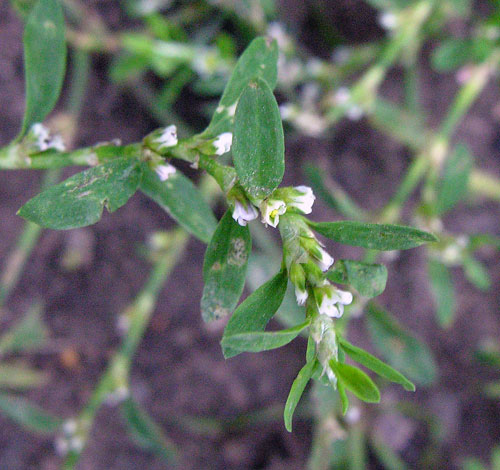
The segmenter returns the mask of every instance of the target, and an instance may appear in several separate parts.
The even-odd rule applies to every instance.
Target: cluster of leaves
[[[281,305],[289,281],[285,267],[272,279],[260,287],[235,310],[244,287],[251,242],[249,227],[237,224],[228,210],[217,226],[211,210],[193,184],[178,171],[164,182],[155,173],[147,156],[153,150],[144,143],[122,147],[108,146],[94,149],[101,164],[75,175],[43,192],[26,203],[18,212],[21,216],[42,226],[54,229],[69,229],[90,225],[100,220],[104,206],[110,211],[118,209],[139,189],[166,209],[184,228],[204,242],[209,242],[203,268],[205,284],[201,305],[202,315],[207,322],[233,313],[222,339],[223,355],[230,357],[245,351],[256,352],[280,347],[290,342],[309,326],[310,318],[298,325],[276,332],[266,332],[265,327]],[[232,157],[238,182],[251,200],[262,200],[270,196],[281,182],[285,171],[283,131],[279,109],[272,91],[276,84],[278,49],[275,41],[259,38],[252,42],[237,63],[207,130],[184,143],[206,141],[228,131],[233,133]],[[343,221],[337,222],[307,223],[318,233],[337,242],[377,250],[403,250],[436,240],[434,236],[420,230],[402,226]],[[345,413],[348,405],[345,388],[366,402],[377,402],[381,398],[377,386],[363,371],[344,362],[344,354],[389,380],[399,383],[409,390],[414,390],[413,384],[389,366],[340,337],[340,357],[329,361],[336,378]],[[43,90],[54,80],[60,84],[64,68],[64,58],[57,67],[42,60],[47,51],[37,51],[36,60],[27,52],[27,88],[40,90],[41,99],[32,92],[27,94],[28,104],[22,136],[34,121],[41,120],[53,106],[57,97],[53,89],[48,97]],[[349,284],[368,297],[379,294],[383,289],[387,275],[385,266],[342,259],[328,275],[333,281]],[[64,57],[63,20],[58,3],[52,0],[41,0],[27,21],[26,45],[29,52],[33,42],[31,28],[53,22],[57,27],[45,29],[51,40],[44,42],[48,48],[60,50],[59,57]],[[294,383],[285,410],[285,421],[289,430],[293,411],[309,379],[321,377],[321,367],[312,348],[307,362]]]

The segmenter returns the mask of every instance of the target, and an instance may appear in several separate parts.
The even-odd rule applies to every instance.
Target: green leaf
[[[177,450],[175,446],[165,435],[162,430],[142,408],[134,400],[129,398],[121,404],[122,415],[126,423],[129,432],[139,446],[152,452],[159,456],[166,462],[173,465],[177,457]]]
[[[113,212],[126,203],[135,192],[139,184],[141,176],[141,169],[137,159],[119,158],[77,174],[58,184],[44,191],[29,201],[18,211],[18,215],[24,218],[44,227],[59,230],[69,229],[86,226],[96,223],[101,217],[104,206],[109,212]]]
[[[38,304],[34,304],[22,320],[3,335],[0,339],[0,354],[20,352],[21,351],[30,351],[35,349],[44,344],[48,336],[46,328],[41,317],[41,306]]]
[[[277,331],[265,332],[256,332],[236,334],[223,338],[221,342],[223,349],[227,349],[236,350],[242,352],[259,352],[278,348],[287,344],[297,337],[305,328],[309,326],[309,319],[305,322],[292,328]]]
[[[17,389],[27,389],[39,386],[45,382],[47,378],[46,375],[39,371],[33,369],[22,364],[4,364],[0,363],[0,388]]]
[[[38,122],[42,122],[47,115],[53,108],[59,96],[64,78],[66,59],[66,52],[64,18],[60,3],[56,0],[39,0],[31,11],[26,24],[24,34],[24,53],[26,92],[26,106],[22,128],[20,136],[24,135],[31,125]]]
[[[479,63],[483,61],[490,55],[494,45],[492,41],[483,38],[465,39],[452,38],[444,41],[433,53],[431,59],[433,68],[438,71],[443,72],[454,70],[468,63]]]
[[[288,278],[286,270],[282,270],[278,274],[254,291],[236,310],[226,326],[222,340],[237,334],[263,331],[280,306],[282,302],[287,288]],[[234,351],[223,347],[224,358],[228,359],[244,351]]]
[[[328,279],[335,283],[348,284],[355,288],[361,295],[370,298],[380,295],[385,289],[388,274],[385,266],[380,264],[371,264],[353,260],[337,260],[330,271],[327,274]]]
[[[340,382],[357,397],[363,401],[370,403],[378,403],[380,400],[380,393],[378,388],[368,375],[361,370],[348,364],[338,362],[332,359],[329,364]]]
[[[46,434],[56,433],[62,424],[63,420],[48,413],[24,399],[10,395],[1,393],[0,396],[0,410],[7,416],[19,424],[35,432]]]
[[[210,207],[204,199],[199,191],[193,183],[178,170],[165,181],[161,181],[157,174],[146,165],[143,165],[143,174],[140,186],[141,191],[161,206],[165,211],[185,229],[204,243],[208,243],[213,235],[217,225],[217,221]]]
[[[487,470],[487,469],[481,462],[481,461],[475,458],[468,458],[463,461],[462,468],[462,470]]]
[[[273,94],[267,83],[261,79],[257,79],[250,82],[243,92],[236,109],[232,150],[234,165],[241,184],[249,194],[257,200],[265,198],[272,193],[280,183],[284,174],[284,140],[283,131],[279,109]]]
[[[284,417],[285,427],[288,432],[292,432],[292,418],[297,405],[310,379],[311,379],[316,362],[314,359],[313,361],[306,363],[299,372],[292,385],[284,409]]]
[[[208,322],[224,317],[232,313],[243,291],[247,269],[248,259],[251,249],[251,239],[248,226],[240,226],[232,217],[231,211],[228,210],[219,223],[206,251],[203,269],[205,283],[201,303],[201,308],[203,319]]]
[[[207,138],[214,137],[224,132],[232,131],[234,116],[234,110],[240,96],[250,81],[258,77],[262,77],[273,90],[276,85],[277,79],[277,71],[278,49],[276,41],[271,41],[266,38],[260,37],[253,40],[240,57],[225,88],[218,106],[213,116],[211,123],[202,135]]]
[[[353,246],[386,251],[391,250],[401,250],[413,248],[428,242],[434,242],[438,239],[432,234],[410,227],[397,225],[364,223],[355,221],[323,222],[314,222],[308,221],[312,228],[324,236],[337,242]]]
[[[349,401],[344,384],[340,381],[338,381],[337,384],[337,388],[339,395],[341,403],[342,414],[344,415],[347,413],[349,406]]]
[[[492,470],[500,470],[500,445],[499,447],[498,445],[493,448],[491,460]]]
[[[454,70],[471,60],[472,51],[471,44],[472,44],[470,39],[465,39],[451,38],[442,42],[432,53],[431,60],[432,67],[436,70],[442,72]]]
[[[304,167],[305,172],[315,194],[321,198],[325,203],[345,216],[351,218],[362,220],[366,219],[367,217],[366,213],[339,187],[332,181],[328,181],[328,187],[324,180],[324,172],[320,168],[310,164],[306,164]]]
[[[462,262],[466,278],[476,287],[482,290],[486,290],[490,288],[491,284],[491,280],[487,270],[482,263],[477,260],[471,255],[466,255],[462,258]]]
[[[437,367],[431,352],[426,345],[412,336],[398,324],[394,317],[371,302],[368,305],[366,318],[368,323],[368,331],[374,345],[380,352],[384,358],[391,366],[400,371],[418,384],[424,386],[429,386],[435,382],[437,375]]]
[[[436,307],[436,313],[438,321],[442,327],[449,327],[453,321],[455,309],[455,296],[452,278],[448,269],[443,263],[435,259],[430,259],[428,265],[428,271],[431,289]]]
[[[469,236],[469,240],[468,249],[473,252],[477,250],[483,246],[491,246],[500,251],[500,237],[494,235],[488,234],[473,234]]]
[[[394,103],[377,97],[374,104],[372,113],[370,115],[370,120],[374,127],[393,137],[398,141],[406,145],[411,149],[416,151],[424,146],[428,138],[425,127],[425,121],[422,115],[414,112],[410,112]]]
[[[337,337],[342,348],[352,359],[390,381],[400,384],[408,391],[415,391],[415,385],[400,373],[371,354],[366,351],[351,344],[341,336]]]
[[[444,168],[444,172],[439,184],[437,192],[436,211],[441,214],[451,209],[456,203],[460,201],[467,192],[468,182],[473,164],[473,158],[465,145],[457,145],[454,151],[447,160]]]

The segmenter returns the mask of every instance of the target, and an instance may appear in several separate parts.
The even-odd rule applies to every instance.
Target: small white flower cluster
[[[221,134],[215,139],[213,143],[215,150],[216,155],[220,156],[230,151],[232,144],[232,138],[233,136],[231,132],[226,132]]]
[[[54,443],[55,449],[57,454],[61,456],[65,456],[71,451],[79,453],[83,450],[84,442],[78,431],[78,424],[76,420],[72,419],[69,419],[63,423],[62,430],[62,435],[57,436]]]
[[[364,113],[363,109],[359,105],[352,103],[352,98],[351,93],[347,87],[340,87],[335,93],[333,100],[336,105],[346,108],[345,114],[349,119],[353,121],[357,121],[363,117]]]
[[[260,205],[261,220],[266,226],[269,225],[276,228],[279,223],[279,216],[285,214],[288,208],[293,208],[304,214],[311,213],[315,197],[310,187],[304,186],[298,186],[293,188],[283,188],[275,191],[276,197],[271,197],[264,200]],[[236,199],[234,203],[233,217],[240,225],[245,226],[247,222],[258,218],[258,211],[254,205],[247,200],[243,201]]]
[[[39,151],[44,151],[52,149],[62,152],[66,150],[62,137],[58,134],[51,136],[49,131],[47,127],[40,123],[35,123],[31,128],[31,132],[36,140],[35,144]]]
[[[262,223],[276,228],[279,223],[279,216],[285,214],[288,208],[294,208],[304,214],[310,214],[315,200],[315,197],[311,188],[306,186],[301,185],[293,188],[285,188],[282,190],[275,191],[276,196],[264,200],[260,206]]]
[[[165,147],[172,147],[177,145],[178,143],[177,133],[177,129],[175,125],[170,125],[165,127],[158,138],[156,138],[153,142],[159,144],[158,149],[161,149]]]

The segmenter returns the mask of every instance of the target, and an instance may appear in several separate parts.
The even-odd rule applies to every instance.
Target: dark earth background
[[[201,271],[204,245],[192,239],[183,260],[176,268],[159,298],[159,303],[134,362],[131,391],[181,449],[182,469],[304,469],[312,438],[310,421],[297,420],[293,434],[287,433],[280,418],[213,437],[190,434],[176,425],[176,416],[187,415],[231,420],[243,413],[284,404],[290,385],[304,360],[305,342],[301,339],[279,350],[223,360],[219,344],[223,326],[211,327],[202,323],[198,306],[202,290]],[[147,277],[148,265],[138,250],[152,231],[174,226],[165,212],[138,193],[122,208],[91,227],[68,232],[44,231],[19,283],[5,306],[3,329],[21,317],[36,299],[44,301],[44,318],[50,330],[51,341],[43,351],[29,356],[29,363],[47,372],[50,379],[44,387],[28,392],[28,398],[49,411],[65,417],[75,416],[84,406],[119,341],[115,316],[133,299]],[[472,354],[481,339],[500,336],[500,274],[498,254],[486,252],[480,254],[492,277],[492,287],[487,293],[474,290],[454,268],[458,307],[456,322],[448,331],[440,328],[435,319],[425,269],[424,249],[404,253],[389,265],[389,285],[380,300],[398,319],[430,346],[439,364],[440,379],[434,387],[407,394],[394,388],[384,389],[384,400],[411,399],[442,420],[446,433],[442,460],[438,468],[458,468],[464,456],[473,455],[487,462],[492,445],[500,442],[500,405],[481,396],[480,387],[485,379],[496,377],[488,368],[477,365]],[[301,166],[306,160],[320,165],[366,209],[377,209],[389,198],[409,161],[409,152],[402,146],[370,128],[365,120],[357,122],[342,121],[321,140],[288,134],[286,184],[304,184]],[[98,55],[93,61],[90,81],[74,146],[82,146],[114,138],[133,143],[159,125],[130,93],[112,85],[107,78],[107,58]],[[304,2],[282,1],[281,16],[298,34],[300,42],[314,54],[329,55],[311,24],[312,3],[348,42],[368,41],[382,35],[373,10],[360,1]],[[25,107],[22,56],[22,25],[5,0],[0,1],[0,145],[5,145],[17,134]],[[116,409],[105,405],[100,411],[79,467],[83,470],[165,469],[162,461],[132,444]],[[490,82],[457,131],[456,138],[468,144],[479,166],[500,177],[500,93],[497,82]],[[0,470],[58,469],[60,462],[51,440],[28,432],[0,415]],[[34,171],[13,171],[0,173],[0,267],[13,247],[22,227],[22,220],[15,215],[18,208],[39,190],[40,175]],[[402,454],[412,469],[428,436],[418,423],[366,412],[366,427],[378,429],[380,437]],[[427,66],[432,44],[426,44],[421,62],[420,94],[431,126],[437,125],[458,88],[452,74],[436,74]],[[446,218],[445,228],[458,233],[488,232],[500,236],[498,204],[481,201],[461,205]],[[127,22],[116,1],[109,0],[87,2],[114,31]],[[73,243],[88,245],[85,262],[75,271],[68,271],[61,263],[62,255]],[[391,72],[381,91],[394,100],[402,95],[401,73],[397,69]],[[360,320],[352,320],[350,333],[353,342],[372,350]],[[316,220],[339,218],[318,201],[313,215]],[[343,247],[329,246],[335,257],[357,254]],[[467,26],[459,21],[449,26],[450,32],[465,31]]]

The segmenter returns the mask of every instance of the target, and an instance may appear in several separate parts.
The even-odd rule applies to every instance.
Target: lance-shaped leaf
[[[287,344],[297,337],[303,330],[309,326],[309,320],[308,320],[292,328],[276,331],[255,332],[235,334],[222,339],[221,342],[223,349],[236,350],[243,352],[259,352],[278,348]]]
[[[203,137],[209,138],[214,137],[224,132],[232,131],[234,116],[236,105],[241,94],[251,80],[257,77],[262,77],[273,90],[276,85],[277,79],[277,71],[278,49],[276,41],[266,38],[260,37],[253,40],[240,57],[224,90],[223,94],[209,126],[203,133]]]
[[[283,300],[286,291],[288,278],[286,270],[282,270],[278,274],[258,288],[237,308],[226,326],[222,341],[236,334],[259,332],[263,331],[280,306]],[[223,354],[226,359],[235,356],[245,350],[232,350],[223,346]]]
[[[157,203],[175,220],[190,233],[205,243],[209,242],[214,232],[217,225],[217,221],[210,207],[204,199],[199,191],[187,177],[186,177],[178,170],[165,181],[161,181],[157,174],[146,165],[143,165],[143,174],[140,186],[141,191]]]
[[[337,384],[337,388],[339,395],[341,403],[342,413],[344,416],[347,412],[349,407],[349,401],[345,387],[342,381],[338,381]]]
[[[468,182],[473,163],[473,158],[465,145],[458,145],[455,150],[446,161],[444,172],[437,191],[436,211],[441,214],[451,209],[456,203],[460,201],[467,192]]]
[[[175,446],[165,435],[162,430],[142,408],[134,400],[129,398],[121,404],[121,409],[124,420],[131,435],[139,446],[154,453],[163,459],[166,463],[173,464],[177,457],[177,450]]]
[[[390,381],[400,384],[408,391],[415,391],[415,387],[413,383],[409,381],[405,376],[366,351],[353,345],[343,338],[342,337],[338,337],[340,345],[347,355],[348,355],[355,361]]]
[[[33,388],[39,386],[45,382],[46,382],[47,377],[44,373],[26,366],[21,363],[17,364],[6,364],[0,363],[0,388],[9,389],[19,389],[17,390]]]
[[[464,255],[462,262],[465,276],[473,285],[479,289],[483,290],[487,290],[491,285],[491,280],[487,270],[484,265],[471,255]]]
[[[46,340],[48,336],[47,329],[43,322],[41,315],[41,304],[35,304],[30,309],[25,316],[19,323],[14,326],[0,338],[0,354],[11,353],[33,350],[42,345]]]
[[[316,360],[312,360],[304,365],[295,379],[290,390],[284,409],[284,420],[287,431],[292,432],[292,420],[295,409],[308,383],[311,378],[316,364]]]
[[[442,263],[435,259],[430,259],[428,265],[428,271],[431,288],[436,308],[436,315],[439,322],[442,327],[447,327],[453,322],[455,309],[455,296],[452,278],[448,268]]]
[[[418,384],[425,386],[431,385],[436,380],[437,372],[437,367],[434,359],[430,351],[427,346],[404,330],[390,313],[377,306],[373,303],[369,303],[367,310],[368,331],[374,345],[380,352],[384,358],[389,363],[396,369],[400,370]]]
[[[392,250],[400,250],[413,248],[428,242],[434,242],[438,240],[434,235],[424,231],[410,227],[390,224],[379,224],[365,223],[354,221],[341,221],[337,222],[309,222],[312,228],[324,236],[337,242],[353,246],[359,246],[365,248],[385,251]]]
[[[46,434],[55,433],[60,427],[63,421],[62,419],[48,413],[24,399],[14,396],[2,393],[0,396],[0,410],[7,416],[19,424],[35,432]]]
[[[58,0],[39,0],[29,14],[24,33],[24,54],[26,89],[26,106],[22,128],[20,135],[24,135],[30,126],[37,122],[41,122],[53,108],[59,96],[64,78],[66,59],[66,52],[64,18],[61,6]]]
[[[270,195],[281,182],[284,172],[284,139],[280,113],[274,96],[268,84],[263,79],[256,79],[251,81],[242,93],[236,110],[232,150],[234,165],[241,184],[250,195],[257,199],[262,199]]]
[[[232,217],[231,211],[228,210],[219,223],[213,236],[206,250],[203,271],[205,285],[201,302],[201,308],[203,319],[208,322],[224,317],[232,313],[242,293],[244,286],[249,255],[251,250],[251,239],[248,226],[240,226]]]
[[[44,227],[59,230],[69,229],[86,226],[96,223],[101,217],[104,206],[109,212],[113,212],[126,203],[135,192],[139,184],[141,176],[141,169],[137,159],[119,158],[77,174],[58,184],[44,191],[26,203],[17,213],[22,217]]]
[[[352,286],[362,295],[371,298],[381,294],[385,288],[388,274],[385,266],[380,264],[371,264],[353,260],[337,260],[330,271],[327,274],[328,279],[335,283],[348,284]]]
[[[368,375],[361,370],[348,364],[338,362],[332,359],[329,363],[338,380],[342,382],[345,387],[349,390],[357,397],[363,401],[371,403],[376,403],[380,401],[380,393],[378,388]]]

